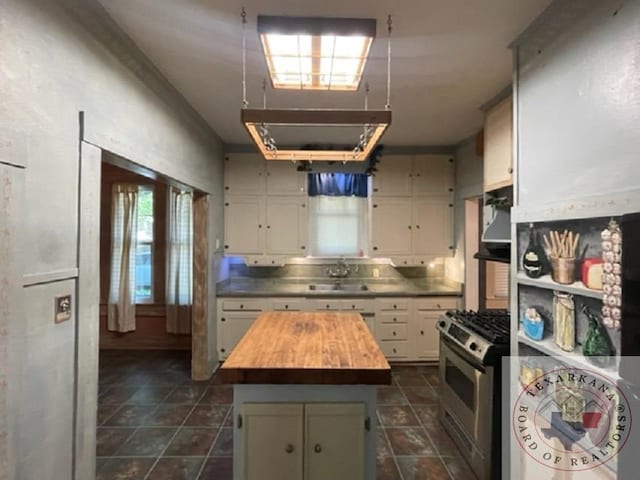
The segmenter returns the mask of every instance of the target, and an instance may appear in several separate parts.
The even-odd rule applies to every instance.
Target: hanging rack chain
[[[368,81],[365,84],[365,94],[364,109],[367,110],[368,110],[368,97],[370,89]]]
[[[263,78],[262,86],[263,94],[263,109],[266,109],[267,107],[267,97],[266,90],[267,84],[266,79]]]
[[[242,19],[242,91],[243,97],[242,104],[242,108],[247,108],[248,106],[247,96],[246,81],[246,43],[245,26],[247,22],[246,17],[246,12],[244,7],[242,7],[241,15]]]
[[[388,15],[387,23],[388,27],[387,57],[387,96],[385,108],[387,110],[391,110],[390,98],[391,76],[391,43],[392,23],[392,19],[391,15]]]

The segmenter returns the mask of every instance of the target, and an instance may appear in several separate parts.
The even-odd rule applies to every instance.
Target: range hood
[[[473,257],[480,260],[492,261],[504,263],[510,263],[511,258],[511,244],[509,243],[481,242],[479,250]]]

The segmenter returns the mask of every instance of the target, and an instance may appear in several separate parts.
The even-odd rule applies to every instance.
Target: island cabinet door
[[[244,431],[244,459],[245,475],[243,480],[299,480],[303,478],[304,449],[303,444],[303,404],[265,403],[245,403],[243,407],[243,417],[245,422]]]
[[[364,480],[365,418],[365,408],[363,403],[337,403],[335,404],[305,404],[305,480]]]

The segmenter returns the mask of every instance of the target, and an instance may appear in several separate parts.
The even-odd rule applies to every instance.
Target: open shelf
[[[568,285],[560,284],[553,281],[550,275],[544,275],[537,279],[528,277],[524,272],[517,272],[517,282],[520,284],[551,290],[555,290],[572,294],[599,299],[603,299],[603,292],[599,290],[588,289],[582,282],[578,281]]]
[[[539,341],[533,340],[528,337],[520,330],[518,330],[517,338],[518,342],[526,345],[546,355],[558,357],[560,361],[586,370],[595,372],[607,377],[613,381],[617,381],[620,377],[617,371],[617,360],[610,368],[601,368],[588,361],[581,352],[581,347],[577,345],[575,350],[571,352],[565,351],[556,346],[552,338],[544,338]]]

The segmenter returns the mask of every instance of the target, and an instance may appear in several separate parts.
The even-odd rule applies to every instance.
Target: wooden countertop
[[[390,367],[359,313],[325,312],[265,312],[260,315],[234,349],[220,369],[221,378],[225,383],[264,384],[325,384],[329,385],[364,384],[391,384]]]

